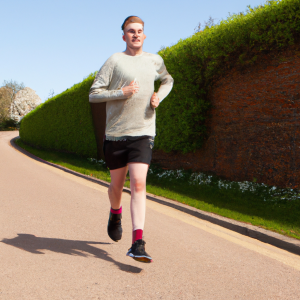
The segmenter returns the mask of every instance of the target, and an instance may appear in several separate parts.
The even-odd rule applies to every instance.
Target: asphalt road
[[[15,132],[0,132],[0,299],[169,299],[300,299],[300,257],[296,255],[199,219],[172,208],[147,200],[146,226],[145,231],[146,249],[155,261],[150,264],[139,263],[125,255],[131,243],[130,194],[123,193],[123,239],[117,243],[110,240],[106,232],[109,207],[106,188],[100,185],[39,162],[19,152],[10,145],[10,140],[19,134]]]

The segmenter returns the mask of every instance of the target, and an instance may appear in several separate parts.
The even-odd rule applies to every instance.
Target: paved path
[[[145,233],[146,249],[154,258],[152,265],[139,263],[125,256],[131,240],[131,226],[129,210],[130,196],[124,192],[123,209],[124,236],[120,242],[114,243],[107,236],[106,229],[109,207],[106,188],[34,160],[19,152],[10,146],[10,141],[19,132],[0,132],[0,299],[128,299],[300,299],[300,257],[269,245],[217,226],[169,207],[147,200],[147,212]]]

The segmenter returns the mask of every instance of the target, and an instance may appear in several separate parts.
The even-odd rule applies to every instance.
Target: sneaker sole
[[[153,262],[152,258],[148,256],[134,256],[133,254],[129,253],[129,254],[127,253],[126,255],[132,258],[137,261],[147,263],[149,263]]]
[[[154,260],[144,257],[138,257],[140,258],[136,257],[133,257],[133,259],[139,262],[148,263],[152,263],[153,261]]]

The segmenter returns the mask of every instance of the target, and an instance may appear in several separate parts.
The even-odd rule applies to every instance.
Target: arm
[[[151,106],[153,109],[157,107],[158,107],[159,103],[169,94],[173,86],[173,83],[174,81],[170,74],[168,73],[163,61],[162,59],[162,63],[158,71],[157,71],[159,75],[159,78],[158,78],[161,82],[160,88],[159,88],[158,92],[153,94],[150,101]]]
[[[102,67],[97,74],[95,79],[90,89],[89,94],[89,102],[96,103],[105,102],[115,100],[127,99],[127,96],[125,96],[122,90],[123,89],[113,90],[108,90],[111,80],[113,74],[114,64],[111,60],[112,59],[108,59]]]
[[[162,59],[162,63],[160,69],[158,70],[159,78],[158,78],[161,82],[160,88],[159,89],[157,93],[157,97],[159,98],[159,102],[160,102],[169,94],[172,89],[174,80],[168,72]]]

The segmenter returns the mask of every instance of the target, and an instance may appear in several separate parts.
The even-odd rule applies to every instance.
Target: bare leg
[[[146,202],[146,179],[149,166],[148,164],[140,163],[128,163],[130,177],[131,199],[131,211],[132,223],[133,231],[140,229],[144,229],[145,218]]]
[[[123,190],[127,172],[128,172],[128,166],[114,170],[110,170],[111,180],[111,182],[108,190],[108,194],[111,205],[111,208],[115,209],[119,209],[121,205],[122,190]]]

